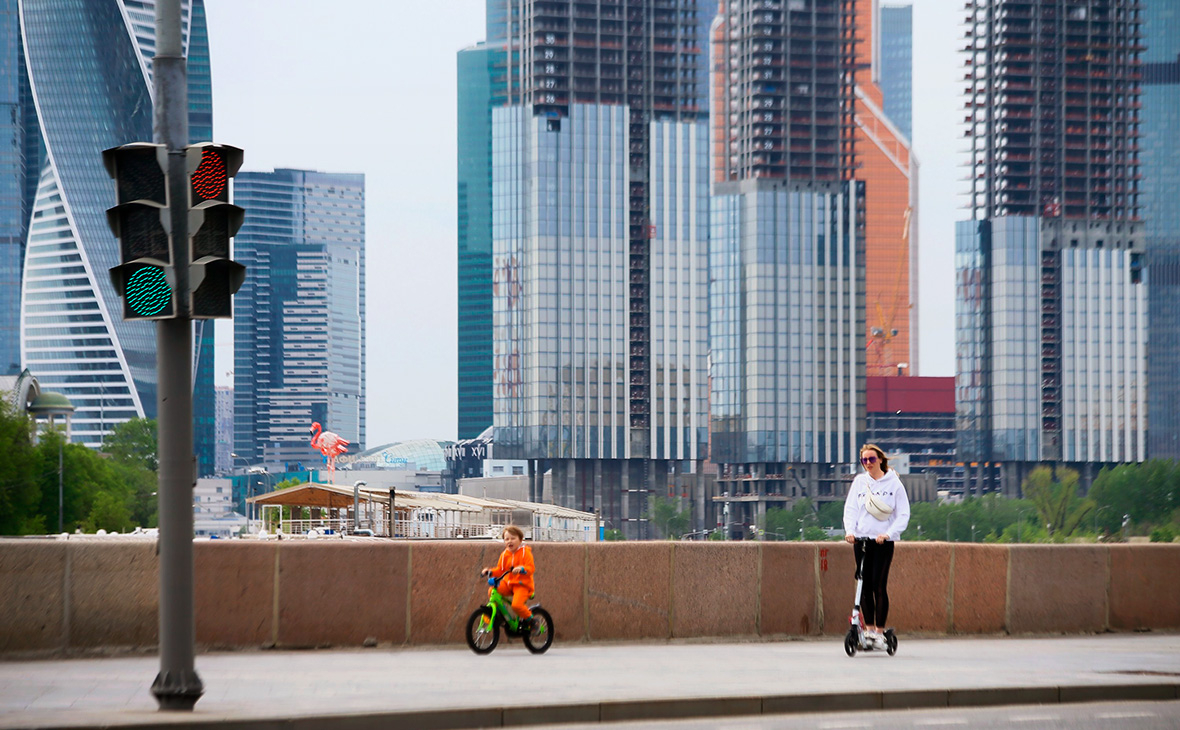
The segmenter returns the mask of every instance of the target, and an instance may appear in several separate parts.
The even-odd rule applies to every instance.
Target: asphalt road
[[[869,713],[865,712],[758,716],[741,718],[611,723],[610,730],[937,730],[981,730],[985,729],[1024,730],[1173,730],[1180,727],[1180,701],[1156,702],[1091,703],[1060,705],[1023,705],[992,708],[960,708],[933,710],[901,710]],[[532,730],[604,730],[601,724],[566,724],[560,725],[534,726]]]
[[[973,707],[1042,703],[1056,713],[1064,704],[1100,701],[1142,701],[1180,698],[1180,634],[1112,634],[1095,636],[903,639],[896,657],[877,652],[848,658],[839,638],[773,642],[606,644],[556,644],[546,655],[531,655],[517,642],[504,642],[489,656],[477,656],[465,648],[379,647],[359,650],[261,651],[202,654],[195,663],[206,690],[193,713],[159,713],[149,689],[160,665],[155,655],[0,662],[0,728],[124,727],[131,728],[191,726],[322,730],[351,715],[350,727],[467,728],[526,724],[709,718],[704,726],[762,727],[760,718],[796,713],[856,710]]]

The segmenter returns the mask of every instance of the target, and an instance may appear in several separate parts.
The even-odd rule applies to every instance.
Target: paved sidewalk
[[[278,728],[467,728],[546,723],[912,707],[1180,698],[1180,636],[1167,634],[1123,634],[1081,637],[902,640],[896,657],[877,652],[846,658],[839,639],[746,643],[600,644],[555,645],[546,655],[530,656],[518,642],[502,642],[493,654],[480,658],[464,648],[267,651],[199,655],[196,666],[207,691],[192,713],[159,713],[149,688],[159,668],[156,656],[40,661],[0,662],[0,728],[159,727]]]

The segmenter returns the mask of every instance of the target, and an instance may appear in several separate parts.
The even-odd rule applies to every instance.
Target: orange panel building
[[[916,232],[917,210],[917,161],[912,154],[909,140],[885,117],[882,93],[877,83],[879,45],[877,31],[876,0],[856,0],[856,53],[854,125],[856,167],[852,177],[866,182],[866,374],[870,376],[917,375],[917,247]]]

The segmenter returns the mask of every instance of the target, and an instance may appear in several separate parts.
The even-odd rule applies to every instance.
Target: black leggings
[[[865,625],[884,628],[888,617],[889,603],[887,588],[888,578],[894,551],[894,542],[888,540],[880,544],[873,541],[863,542],[858,540],[854,545],[854,556],[859,565],[863,551],[864,557],[862,573],[863,583],[861,598],[861,611]]]

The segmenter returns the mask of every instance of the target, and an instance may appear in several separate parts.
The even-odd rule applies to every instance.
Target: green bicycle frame
[[[493,625],[498,615],[502,615],[509,629],[513,632],[517,632],[519,628],[519,619],[511,609],[510,605],[501,594],[498,589],[493,586],[490,591],[491,594],[487,605],[492,608],[492,615],[488,619],[489,625]]]

